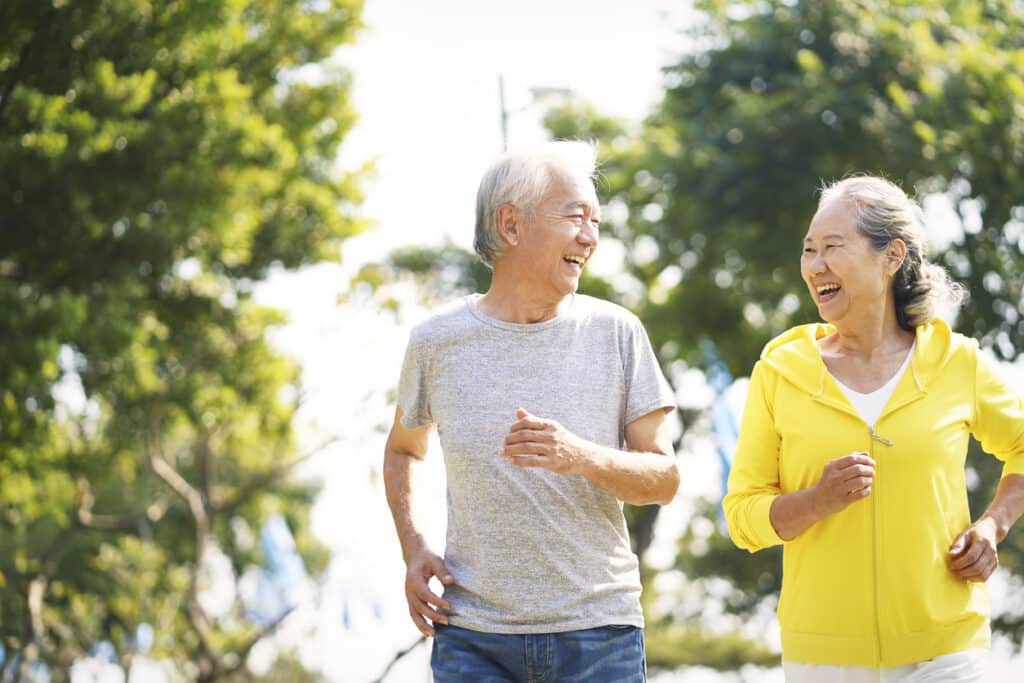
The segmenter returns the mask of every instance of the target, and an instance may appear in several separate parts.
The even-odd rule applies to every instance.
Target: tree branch
[[[163,458],[154,451],[149,460],[153,472],[185,500],[191,512],[195,528],[195,558],[191,568],[187,610],[189,621],[199,641],[201,650],[207,661],[199,663],[201,671],[206,663],[210,669],[217,669],[219,658],[210,641],[210,625],[198,599],[198,591],[199,575],[205,550],[206,541],[209,531],[209,518],[201,494],[193,487]]]
[[[288,462],[255,475],[231,495],[211,501],[211,509],[218,514],[229,514],[250,499],[255,492],[280,479],[294,468],[334,443],[340,441],[340,437],[332,437],[314,448]]]
[[[79,503],[76,512],[77,521],[83,526],[91,529],[112,530],[131,530],[135,525],[135,519],[127,515],[97,515],[92,513],[92,509],[95,502],[95,498],[90,482],[85,477],[81,477],[76,481],[79,497]]]
[[[289,608],[248,640],[236,653],[239,656],[237,662],[231,666],[224,669],[224,674],[228,675],[237,671],[245,665],[248,656],[252,649],[259,641],[268,636],[273,634],[278,628],[295,609],[295,606]]]
[[[372,683],[383,683],[388,674],[395,664],[426,640],[425,636],[421,635],[416,641],[406,648],[397,652],[378,678]]]
[[[29,611],[29,620],[31,639],[34,644],[38,647],[45,657],[56,658],[55,648],[46,635],[46,631],[42,616],[42,608],[48,583],[48,579],[43,575],[39,575],[30,581],[28,590],[27,603]]]

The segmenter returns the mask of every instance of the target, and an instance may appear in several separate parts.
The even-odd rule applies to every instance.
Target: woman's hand
[[[997,549],[998,535],[995,522],[990,518],[983,517],[969,527],[955,539],[948,552],[948,563],[951,571],[960,578],[966,581],[986,581],[998,566],[998,553]]]
[[[785,541],[792,540],[823,518],[840,511],[857,501],[865,498],[871,494],[876,462],[864,452],[855,452],[827,463],[817,484],[808,488],[776,497],[769,510],[769,519],[778,536]]]
[[[876,462],[865,452],[856,452],[831,461],[826,464],[819,482],[813,488],[813,498],[816,510],[820,518],[839,512],[853,503],[871,495]]]

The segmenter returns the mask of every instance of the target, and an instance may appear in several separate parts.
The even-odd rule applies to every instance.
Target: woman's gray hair
[[[951,280],[945,268],[928,260],[925,217],[922,208],[897,186],[880,177],[858,176],[844,179],[822,188],[819,208],[835,200],[842,200],[853,208],[856,226],[876,251],[883,251],[895,239],[901,239],[906,245],[906,256],[893,281],[897,320],[902,328],[909,331],[936,318],[954,315],[964,300],[965,290],[961,285]]]
[[[492,268],[495,260],[502,250],[502,242],[497,228],[496,209],[503,204],[510,204],[529,217],[548,192],[555,173],[561,172],[576,177],[593,178],[596,172],[596,146],[591,142],[574,140],[549,142],[535,148],[502,154],[488,169],[481,180],[477,194],[474,248],[484,264]]]

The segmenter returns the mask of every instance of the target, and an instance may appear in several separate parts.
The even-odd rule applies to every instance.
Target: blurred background
[[[669,507],[628,507],[633,543],[643,565],[649,665],[653,682],[781,681],[776,607],[780,553],[745,554],[729,543],[719,507],[749,370],[766,340],[789,326],[817,319],[799,278],[798,253],[821,183],[854,172],[881,173],[917,195],[927,212],[933,253],[972,294],[955,327],[978,340],[1024,390],[1024,176],[1024,4],[1018,0],[759,0],[635,0],[523,0],[507,4],[457,0],[7,0],[0,4],[0,681],[315,681],[427,683],[429,647],[408,620],[402,589],[404,569],[383,493],[380,463],[408,329],[441,302],[487,287],[488,273],[471,254],[475,183],[499,151],[552,138],[590,138],[599,142],[605,230],[581,289],[629,307],[643,319],[679,398],[681,493]],[[1024,667],[1024,533],[1018,529],[1001,545],[1001,567],[990,582],[994,610],[993,681],[1019,681]],[[968,468],[972,512],[978,515],[993,494],[999,463],[973,443]],[[444,472],[435,443],[424,520],[438,549],[444,541]]]

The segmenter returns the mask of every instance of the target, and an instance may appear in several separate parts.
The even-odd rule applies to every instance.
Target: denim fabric
[[[643,630],[633,626],[613,626],[546,634],[494,634],[435,624],[436,636],[433,646],[431,662],[435,683],[644,683],[646,679]]]

